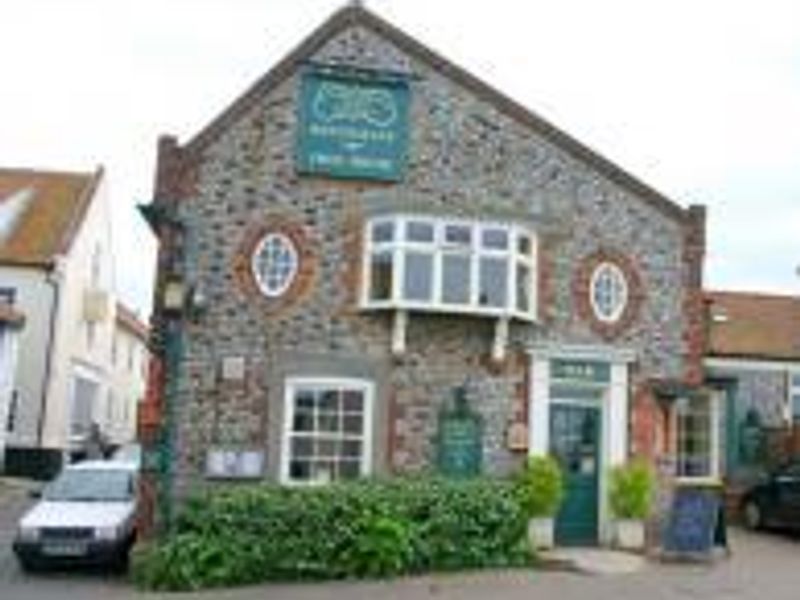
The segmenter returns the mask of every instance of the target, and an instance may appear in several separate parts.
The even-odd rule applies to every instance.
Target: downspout
[[[42,449],[44,428],[47,410],[47,401],[52,375],[52,368],[56,334],[57,318],[60,306],[61,294],[61,281],[63,273],[63,266],[60,257],[56,257],[54,264],[48,271],[46,277],[46,282],[52,289],[52,301],[49,318],[47,343],[45,349],[45,365],[37,427],[37,446]]]

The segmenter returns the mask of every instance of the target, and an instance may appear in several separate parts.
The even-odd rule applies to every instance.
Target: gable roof
[[[763,359],[770,360],[800,360],[800,297],[738,292],[710,292],[706,294],[709,311],[709,352],[710,356]]]
[[[290,76],[330,39],[348,27],[361,26],[387,39],[409,55],[430,65],[434,70],[451,79],[520,123],[528,127],[570,155],[590,166],[612,181],[636,194],[665,215],[682,222],[687,218],[687,211],[678,204],[536,114],[490,85],[445,58],[399,29],[358,4],[350,4],[337,11],[209,124],[187,143],[184,150],[189,158],[195,157],[266,94]]]
[[[0,208],[6,203],[15,203],[20,210],[9,217],[14,220],[5,224],[9,226],[0,240],[0,264],[45,267],[51,266],[56,256],[68,251],[86,213],[103,173],[102,167],[92,173],[82,173],[0,168]]]

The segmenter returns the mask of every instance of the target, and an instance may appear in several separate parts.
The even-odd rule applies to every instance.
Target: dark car
[[[768,475],[765,480],[749,489],[743,498],[741,506],[745,524],[750,528],[755,529],[771,527],[800,530],[800,460],[796,460],[784,465]]]

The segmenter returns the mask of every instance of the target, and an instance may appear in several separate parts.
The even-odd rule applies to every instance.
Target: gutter
[[[55,343],[57,318],[60,306],[61,295],[60,288],[62,273],[60,257],[56,257],[53,267],[47,272],[46,281],[52,289],[52,300],[48,328],[48,337],[45,349],[45,367],[37,425],[37,447],[42,448],[44,427],[47,410],[47,400],[52,373],[53,356]]]

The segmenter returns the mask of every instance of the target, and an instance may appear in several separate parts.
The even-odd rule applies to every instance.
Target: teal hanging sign
[[[592,383],[606,383],[610,382],[610,364],[606,362],[586,360],[555,359],[551,361],[551,378],[555,380]]]
[[[297,168],[299,172],[335,177],[395,181],[400,180],[404,173],[408,140],[409,87],[407,79],[397,76],[389,77],[373,76],[359,72],[313,69],[304,74],[301,81],[297,152]]]

